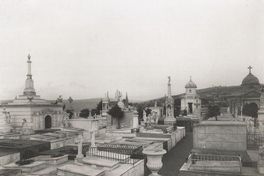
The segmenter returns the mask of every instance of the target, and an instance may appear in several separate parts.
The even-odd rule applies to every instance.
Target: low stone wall
[[[77,128],[82,129],[88,131],[90,131],[92,129],[99,129],[104,127],[105,125],[106,127],[106,118],[98,118],[94,119],[86,118],[88,119],[84,118],[78,118],[76,119],[70,119],[69,121],[73,128]],[[93,123],[93,121],[97,121],[97,123]],[[95,125],[97,126],[94,126]]]
[[[195,125],[193,130],[193,148],[200,149],[226,150],[229,151],[245,151],[247,148],[247,134],[246,125],[244,122],[230,121],[204,121],[199,124]]]

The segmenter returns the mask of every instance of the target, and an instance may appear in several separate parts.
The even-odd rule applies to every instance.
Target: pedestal
[[[176,118],[172,117],[166,117],[164,120],[164,125],[172,125],[173,126],[176,122]]]
[[[162,167],[163,166],[162,159],[163,156],[166,152],[167,151],[163,149],[149,150],[145,150],[147,149],[143,150],[143,154],[147,155],[147,164],[146,164],[148,168],[149,168],[152,173],[148,176],[161,176],[158,173],[158,172]]]

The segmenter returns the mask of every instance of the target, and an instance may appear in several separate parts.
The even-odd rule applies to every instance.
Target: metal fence
[[[250,149],[257,149],[264,144],[264,135],[260,133],[256,132],[249,133],[248,131],[247,138],[247,148]]]
[[[189,160],[194,161],[237,161],[241,162],[241,158],[240,156],[226,155],[218,155],[202,154],[190,154],[188,158]]]
[[[187,162],[191,165],[189,166],[194,166],[198,163],[201,163],[206,162],[203,164],[207,164],[205,165],[208,169],[210,166],[209,166],[207,162],[216,162],[214,161],[221,162],[232,162],[237,164],[237,171],[240,172],[241,172],[242,166],[241,158],[240,156],[224,155],[216,155],[204,154],[200,154],[192,153],[194,154],[190,154]],[[220,165],[222,164],[216,165],[215,164],[211,166],[211,167],[216,169],[218,166],[219,168],[228,167],[226,166]],[[232,167],[235,165],[231,166]]]
[[[143,159],[145,159],[144,155],[142,154],[143,148],[142,146],[126,145],[122,144],[100,144],[95,148],[89,148],[88,153],[87,151],[86,155],[99,157],[100,158],[105,158],[111,160],[118,161],[121,163],[130,164],[134,164],[140,160]]]

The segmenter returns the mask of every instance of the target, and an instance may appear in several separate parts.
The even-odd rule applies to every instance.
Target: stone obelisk
[[[176,123],[176,120],[174,116],[174,100],[171,94],[171,78],[169,75],[168,80],[168,95],[166,99],[166,116],[164,120],[164,124],[168,124],[172,125]]]

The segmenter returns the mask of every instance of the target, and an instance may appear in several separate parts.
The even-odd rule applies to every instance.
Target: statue
[[[122,94],[118,89],[115,94],[115,99],[119,102],[121,100]]]
[[[3,112],[4,116],[5,114],[5,120],[7,124],[10,124],[11,120],[11,116],[9,111],[8,113],[4,107]]]
[[[171,84],[171,78],[172,77],[168,76],[168,84]]]
[[[68,113],[64,112],[63,117],[62,124],[64,128],[69,128],[70,126],[69,120],[69,116]]]

